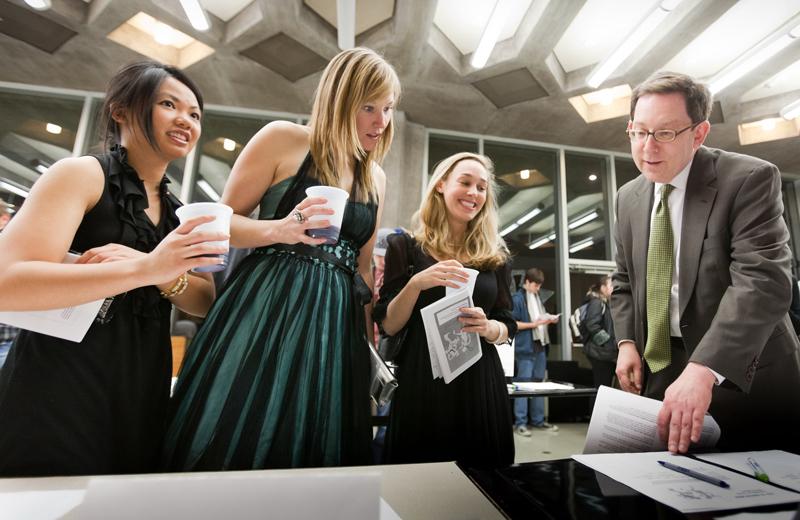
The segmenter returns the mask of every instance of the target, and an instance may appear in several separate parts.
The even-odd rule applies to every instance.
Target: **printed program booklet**
[[[434,379],[442,377],[447,385],[481,358],[482,352],[479,335],[475,333],[467,333],[461,332],[463,325],[458,319],[460,313],[459,308],[474,306],[470,295],[466,289],[451,294],[423,308],[421,312],[426,334],[433,372]]]

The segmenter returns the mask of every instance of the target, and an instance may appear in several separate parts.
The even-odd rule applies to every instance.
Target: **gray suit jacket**
[[[723,388],[735,391],[740,396],[723,395],[716,387],[712,399],[712,411],[732,399],[731,406],[742,407],[741,398],[751,393],[745,404],[756,412],[766,399],[773,407],[788,392],[800,395],[800,344],[791,327],[787,312],[791,299],[789,234],[783,218],[780,173],[774,165],[752,157],[701,147],[695,155],[688,179],[682,224],[679,265],[679,291],[680,323],[687,359],[708,366],[726,378]],[[614,288],[611,303],[617,339],[633,339],[642,354],[646,341],[646,288],[647,254],[654,184],[641,175],[620,189],[617,196],[616,255],[617,271],[613,274]],[[790,412],[800,416],[799,397],[792,400]],[[780,364],[779,372],[765,369]],[[751,392],[756,381],[761,390]],[[725,414],[734,410],[720,410]]]

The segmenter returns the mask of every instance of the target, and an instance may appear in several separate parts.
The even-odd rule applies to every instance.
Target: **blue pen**
[[[680,473],[697,479],[723,488],[728,488],[730,487],[728,483],[724,481],[687,468],[664,461],[659,460],[658,463],[662,466],[666,468]]]
[[[763,469],[753,457],[748,457],[746,461],[753,470],[756,478],[761,481],[767,483],[769,482],[769,477]]]

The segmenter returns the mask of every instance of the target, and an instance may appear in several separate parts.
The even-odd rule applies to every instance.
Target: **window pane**
[[[616,157],[615,159],[616,181],[617,190],[618,189],[628,182],[636,178],[640,173],[632,159]]]
[[[261,118],[253,118],[205,113],[203,120],[203,131],[198,147],[199,158],[198,169],[192,193],[191,202],[217,202],[221,196],[233,165],[243,147],[255,133],[272,120]]]
[[[478,153],[478,143],[477,139],[439,135],[431,134],[429,138],[429,146],[426,185],[436,165],[442,160],[454,154],[462,152],[469,152]]]
[[[494,161],[498,190],[499,222],[500,230],[513,256],[514,291],[521,288],[525,271],[533,266],[544,271],[545,279],[541,290],[547,312],[560,313],[557,297],[546,298],[557,289],[557,262],[555,244],[555,205],[554,188],[558,165],[558,155],[556,151],[520,145],[487,141],[484,145],[484,153]],[[558,326],[549,328],[551,344],[559,345]],[[556,356],[559,349],[553,349]]]
[[[570,152],[566,152],[567,203],[567,209],[569,233],[569,258],[607,260],[609,255],[607,236],[607,204],[604,187],[607,183],[607,157]]]
[[[44,170],[58,160],[71,155],[83,106],[83,98],[69,98],[11,92],[0,92],[0,167],[0,196],[15,205],[19,205],[25,197],[21,196],[26,193]]]

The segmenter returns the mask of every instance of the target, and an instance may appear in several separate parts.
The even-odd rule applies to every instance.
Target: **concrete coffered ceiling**
[[[619,151],[629,150],[623,132],[628,116],[622,115],[587,124],[568,99],[593,92],[586,78],[664,0],[505,0],[509,9],[500,37],[484,68],[476,69],[469,64],[495,0],[360,0],[356,2],[356,44],[378,49],[397,69],[405,90],[399,107],[408,121],[434,128]],[[207,32],[194,31],[177,0],[53,0],[50,11],[33,12],[20,0],[0,0],[0,81],[100,91],[120,65],[141,58],[140,54],[108,39],[107,35],[141,11],[194,38],[214,52],[186,68],[200,85],[209,103],[306,114],[322,67],[337,51],[336,0],[200,0],[212,24]],[[786,34],[793,34],[782,49],[716,94],[717,112],[708,144],[769,159],[787,173],[800,174],[800,136],[742,146],[739,141],[739,124],[778,117],[782,107],[800,98],[800,28],[800,0],[682,0],[651,35],[630,49],[630,55],[598,88],[637,84],[654,71],[667,68],[709,79]],[[46,26],[63,29],[42,31],[37,42],[18,28]],[[16,27],[5,21],[14,17]]]

